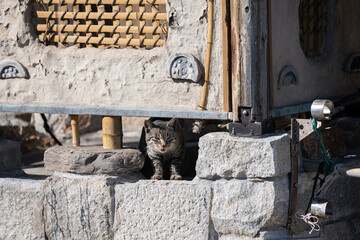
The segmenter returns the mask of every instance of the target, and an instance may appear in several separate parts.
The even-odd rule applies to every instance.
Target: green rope
[[[331,153],[327,150],[323,142],[323,139],[321,133],[317,128],[317,121],[313,118],[311,118],[312,127],[316,135],[317,139],[319,143],[321,154],[324,161],[324,173],[329,174],[333,171],[333,164],[332,157]]]

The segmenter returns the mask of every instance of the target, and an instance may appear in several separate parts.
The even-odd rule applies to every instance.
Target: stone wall
[[[255,141],[251,138],[230,137],[227,133],[212,133],[200,138],[200,152],[196,168],[197,176],[191,181],[163,181],[146,180],[137,173],[123,173],[119,176],[99,175],[84,175],[55,172],[53,176],[42,180],[6,178],[0,178],[0,239],[170,239],[203,240],[279,239],[356,239],[360,232],[359,216],[360,210],[358,182],[348,178],[339,178],[326,196],[333,199],[339,210],[333,218],[321,222],[322,231],[309,234],[310,229],[308,225],[299,226],[299,235],[289,235],[286,226],[288,217],[290,157],[290,140],[288,135],[284,134],[260,137]],[[313,174],[300,174],[299,210],[307,203]],[[266,168],[262,177],[262,168]]]

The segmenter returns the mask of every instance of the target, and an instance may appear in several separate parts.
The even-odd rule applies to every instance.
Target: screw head
[[[249,112],[247,110],[243,110],[242,113],[243,116],[249,116]]]

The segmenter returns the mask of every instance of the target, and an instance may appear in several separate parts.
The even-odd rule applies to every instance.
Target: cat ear
[[[149,120],[145,120],[144,122],[144,126],[147,133],[154,127],[154,124]]]
[[[167,127],[170,127],[175,129],[177,125],[177,118],[173,118],[167,123]]]

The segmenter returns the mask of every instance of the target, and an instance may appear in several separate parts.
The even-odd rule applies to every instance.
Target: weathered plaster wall
[[[164,47],[156,48],[152,50],[79,48],[75,47],[60,48],[53,46],[45,46],[39,42],[34,31],[34,27],[31,23],[31,8],[29,4],[30,0],[19,1],[3,0],[0,4],[0,61],[5,59],[18,60],[29,70],[30,79],[14,79],[0,80],[0,103],[13,103],[53,105],[107,106],[129,108],[149,108],[189,110],[195,110],[200,100],[201,84],[186,81],[176,82],[167,77],[167,61],[170,56],[178,52],[191,53],[204,65],[205,60],[207,36],[207,0],[194,0],[167,0],[167,17],[174,16],[174,22],[170,27],[167,41]],[[221,13],[221,1],[215,0],[214,32],[208,103],[208,109],[212,111],[222,111],[223,107],[222,92]]]
[[[328,1],[330,5],[328,12],[328,26],[327,30],[330,48],[328,52],[324,54],[324,58],[319,60],[307,59],[301,48],[299,40],[299,24],[298,15],[299,1],[275,0],[271,1],[271,14],[272,44],[273,86],[274,106],[277,107],[297,104],[305,102],[310,102],[317,98],[324,98],[345,96],[356,92],[360,85],[360,77],[359,73],[347,73],[343,72],[343,64],[346,58],[352,53],[360,52],[360,46],[359,42],[360,34],[358,30],[360,2],[355,0],[345,1]],[[298,85],[283,86],[278,90],[278,77],[281,70],[285,65],[290,65],[294,66],[298,74]]]

